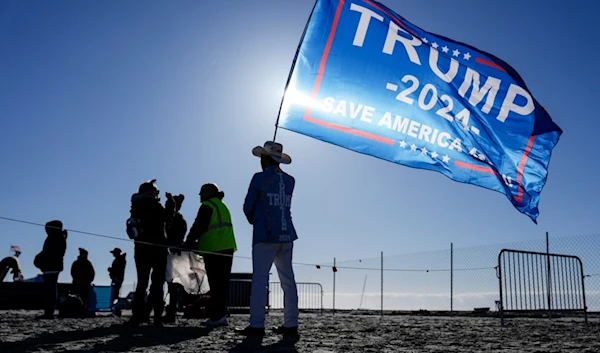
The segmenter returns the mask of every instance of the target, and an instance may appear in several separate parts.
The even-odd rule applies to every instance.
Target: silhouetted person
[[[79,256],[73,263],[71,267],[71,273],[74,292],[81,298],[84,305],[84,311],[87,311],[88,303],[88,294],[90,289],[90,285],[92,284],[95,277],[95,270],[88,258],[88,251],[83,248],[79,248]]]
[[[111,306],[115,305],[119,298],[121,288],[124,281],[124,278],[126,266],[126,253],[123,253],[120,248],[114,248],[111,252],[114,257],[111,267],[108,268],[109,275],[111,279],[111,284],[112,288],[111,293]]]
[[[186,243],[186,247],[190,248],[192,244],[197,242],[197,248],[203,257],[210,288],[210,298],[207,308],[209,319],[202,324],[210,327],[227,326],[229,286],[233,255],[237,248],[229,209],[222,201],[225,192],[220,191],[217,185],[213,183],[208,183],[201,186],[200,195],[201,204],[196,218],[190,230]]]
[[[43,245],[43,250],[34,258],[34,265],[42,271],[44,280],[45,307],[43,315],[38,317],[40,319],[53,319],[56,307],[58,294],[58,278],[60,273],[64,268],[64,257],[67,245],[66,242],[68,234],[63,228],[62,222],[58,220],[49,221],[45,226],[47,237]]]
[[[244,203],[243,209],[249,223],[253,225],[252,258],[253,267],[249,324],[245,329],[237,331],[243,334],[264,334],[266,305],[267,301],[269,274],[271,267],[275,264],[284,294],[284,324],[273,329],[276,333],[289,334],[296,334],[298,330],[298,318],[299,314],[297,289],[292,264],[293,242],[298,238],[292,221],[291,210],[292,197],[295,186],[295,178],[280,169],[280,163],[287,164],[291,163],[290,156],[282,152],[283,148],[281,144],[268,140],[263,147],[257,146],[252,151],[253,155],[260,157],[262,172],[255,173],[250,183]]]
[[[132,326],[137,326],[148,317],[148,313],[145,299],[150,275],[151,279],[149,298],[154,310],[154,326],[162,326],[162,314],[164,309],[163,288],[165,281],[166,263],[168,254],[166,233],[170,228],[175,212],[175,202],[171,193],[166,193],[167,200],[164,207],[160,204],[159,191],[155,178],[141,184],[137,193],[133,194],[131,198],[131,217],[128,221],[128,234],[135,242],[134,253],[137,275],[137,284],[132,307],[133,315],[127,325]]]
[[[7,274],[10,272],[13,274],[13,281],[17,282],[18,281],[22,281],[23,277],[21,268],[20,263],[18,259],[21,253],[19,248],[19,250],[15,250],[14,256],[10,256],[5,258],[0,261],[0,282],[3,282]]]
[[[180,212],[185,197],[181,194],[173,197],[176,205],[176,210],[171,227],[167,235],[169,245],[173,247],[179,247],[184,241],[187,230],[187,223]],[[169,304],[166,308],[166,313],[163,319],[164,323],[171,323],[175,322],[177,308],[181,294],[182,286],[177,283],[168,282]],[[173,253],[181,254],[181,251],[177,250],[172,250]]]

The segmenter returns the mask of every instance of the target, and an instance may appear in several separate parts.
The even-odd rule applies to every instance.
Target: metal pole
[[[450,311],[453,312],[453,243],[451,243],[451,263],[450,265],[451,269],[450,273],[451,275],[450,282],[451,280],[450,297]]]
[[[334,265],[333,278],[333,314],[335,314],[335,308],[336,290],[336,259],[334,256],[333,267]]]
[[[361,297],[358,309],[360,310],[361,309],[364,295],[364,292],[366,288],[367,275],[365,275]]]
[[[503,302],[502,277],[502,270],[501,261],[504,250],[501,250],[498,256],[497,276],[499,280],[499,305],[498,310],[500,315],[501,321],[501,326],[504,326],[504,317],[503,306],[504,300]]]
[[[546,242],[547,264],[547,293],[548,309],[548,313],[550,319],[551,317],[551,280],[550,263],[551,263],[550,259],[549,244],[549,235],[547,231],[546,234]]]
[[[383,290],[384,286],[383,279],[383,250],[381,253],[381,317],[383,317]]]
[[[308,27],[313,15],[315,9],[317,4],[316,0],[313,8],[305,25],[303,32],[299,41],[295,55],[293,60],[284,89],[284,91],[280,105],[277,117],[275,124],[275,127],[273,141],[275,141],[277,133],[278,125],[281,112],[286,93],[290,82],[293,71],[295,67],[299,52],[300,48],[301,47]]]

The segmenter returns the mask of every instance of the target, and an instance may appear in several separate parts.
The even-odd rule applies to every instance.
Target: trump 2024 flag
[[[534,98],[517,72],[505,62],[492,55],[460,42],[422,30],[378,2],[367,0],[318,0],[309,19],[295,59],[283,99],[277,126],[358,152],[410,167],[437,171],[456,181],[471,184],[504,193],[516,208],[536,222],[540,192],[545,184],[551,152],[563,132]]]

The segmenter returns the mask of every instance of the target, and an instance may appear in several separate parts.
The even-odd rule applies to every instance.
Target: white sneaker
[[[225,316],[220,319],[215,321],[210,320],[210,319],[202,323],[203,326],[212,327],[228,326],[228,321],[227,316]]]

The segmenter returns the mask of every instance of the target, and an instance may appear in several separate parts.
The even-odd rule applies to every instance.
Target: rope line
[[[252,257],[224,254],[213,252],[196,250],[192,249],[140,241],[102,234],[67,228],[61,228],[50,226],[47,227],[60,230],[64,229],[71,233],[78,233],[103,238],[128,242],[130,243],[148,245],[166,248],[171,250],[180,251],[190,251],[213,255],[252,260]],[[358,270],[375,271],[381,271],[381,268],[364,267],[342,266],[322,265],[313,263],[297,262],[293,262],[294,265],[316,267],[319,269],[322,267],[335,269],[334,271],[338,269]],[[382,271],[395,272],[449,272],[451,269],[413,269],[385,268]],[[43,227],[47,226],[41,223],[1,216],[0,219],[13,222]],[[453,269],[453,271],[473,271],[495,269],[495,267],[480,267],[478,268],[471,268]]]

